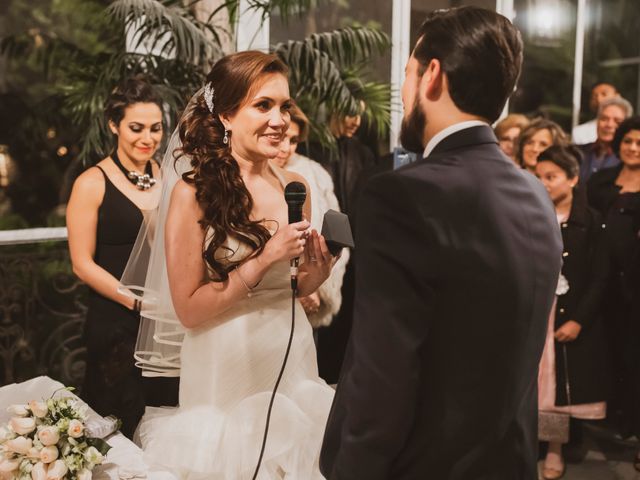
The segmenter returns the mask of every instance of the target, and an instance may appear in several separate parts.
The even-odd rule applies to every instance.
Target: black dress
[[[609,411],[616,415],[625,435],[640,434],[640,192],[620,193],[620,188],[615,182],[622,168],[621,166],[598,171],[588,181],[588,194],[590,204],[604,215],[606,226],[606,241],[611,269],[611,273],[605,295],[605,308],[607,329],[612,352],[614,386]]]
[[[177,405],[177,379],[143,379],[139,368],[135,367],[133,355],[139,324],[139,314],[113,301],[90,289],[84,339],[87,350],[87,363],[82,397],[100,416],[114,415],[122,420],[122,432],[130,438],[144,412],[145,405]],[[105,191],[102,203],[99,207],[94,261],[117,279],[121,277],[136,239],[143,217],[142,213],[134,203],[113,185],[102,169],[98,166],[105,178]]]

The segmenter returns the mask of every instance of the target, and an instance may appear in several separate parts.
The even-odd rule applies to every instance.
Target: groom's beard
[[[408,117],[403,118],[400,134],[400,144],[407,150],[421,155],[424,151],[425,146],[423,142],[424,131],[426,126],[427,121],[426,116],[419,103],[418,97],[412,106],[412,110]]]

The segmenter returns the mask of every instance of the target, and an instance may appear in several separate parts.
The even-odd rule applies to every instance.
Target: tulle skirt
[[[148,408],[138,428],[138,437],[148,465],[173,472],[178,478],[188,480],[251,480],[260,454],[270,398],[286,349],[291,325],[289,293],[285,291],[251,298],[224,315],[223,322],[215,327],[188,331],[184,340],[181,357],[180,408]],[[258,479],[265,480],[277,479],[310,480],[323,478],[319,470],[319,455],[327,418],[334,395],[334,390],[318,377],[312,330],[300,305],[296,302],[296,327],[289,358],[273,404],[266,447]]]
[[[212,407],[170,408],[148,408],[138,430],[147,463],[170,471],[180,478],[187,480],[212,480],[251,479],[259,456],[265,427],[268,402],[271,394],[266,392],[245,399],[226,415]],[[326,419],[333,396],[328,387],[309,381],[303,383],[292,398],[277,393],[271,416],[267,442],[258,479],[290,479],[309,480],[325,478],[319,473],[318,460]]]

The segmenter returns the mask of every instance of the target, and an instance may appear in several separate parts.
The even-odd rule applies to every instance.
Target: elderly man
[[[607,99],[620,96],[615,86],[606,82],[598,82],[593,87],[591,91],[590,101],[589,105],[592,112],[597,114],[601,102]],[[574,127],[571,134],[572,140],[575,145],[583,145],[595,142],[597,138],[597,118]]]
[[[600,104],[596,121],[597,129],[597,138],[595,142],[580,146],[583,155],[583,159],[580,168],[580,183],[584,185],[591,175],[597,171],[602,169],[617,166],[620,161],[612,150],[611,145],[616,131],[620,123],[633,114],[633,109],[630,103],[626,100],[620,97],[613,97],[602,101]]]

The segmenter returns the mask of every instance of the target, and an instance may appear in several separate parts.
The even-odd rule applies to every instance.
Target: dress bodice
[[[290,292],[289,261],[281,261],[271,267],[260,282],[253,290],[252,295],[258,295],[262,292],[285,291]],[[214,254],[214,258],[226,266],[246,260],[254,251],[248,245],[232,235],[228,235],[226,240],[223,245],[218,248]],[[268,219],[264,221],[264,225],[269,231],[272,237],[278,230],[277,221]],[[283,188],[283,194],[287,182],[283,175],[269,163],[272,172],[280,182]],[[209,230],[205,237],[205,248],[211,240],[211,231]],[[216,275],[208,266],[208,271],[209,279],[213,279]]]

